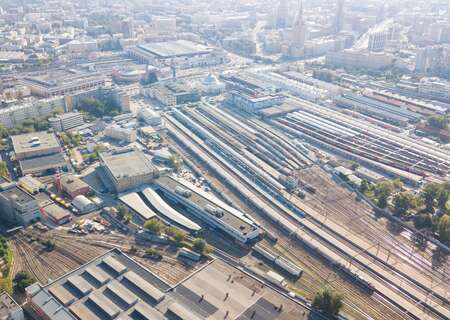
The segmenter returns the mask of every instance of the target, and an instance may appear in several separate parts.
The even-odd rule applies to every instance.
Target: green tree
[[[6,162],[2,161],[0,161],[0,176],[7,177],[9,176],[9,173],[7,167]]]
[[[182,161],[181,157],[177,154],[173,154],[169,159],[169,163],[170,167],[174,169],[175,172],[178,172],[182,165]]]
[[[376,185],[374,191],[375,196],[378,200],[377,205],[381,208],[386,208],[388,204],[388,199],[391,194],[393,191],[393,187],[392,183],[388,182],[387,180]]]
[[[365,194],[369,189],[369,184],[367,180],[362,180],[359,190],[361,193]]]
[[[434,202],[438,196],[440,188],[439,184],[435,183],[427,183],[423,189],[421,194],[424,200],[426,206],[426,210],[430,212],[432,211],[434,206]]]
[[[163,223],[160,220],[156,219],[152,219],[147,221],[144,223],[144,228],[150,232],[156,234],[160,234],[162,231],[164,227]]]
[[[338,314],[343,305],[343,296],[340,294],[332,291],[326,288],[321,291],[315,294],[313,301],[313,306],[329,317],[333,317]]]
[[[193,242],[193,250],[201,254],[204,254],[207,250],[208,245],[206,241],[207,240],[205,240],[201,238],[195,238]]]
[[[431,116],[427,121],[428,125],[434,128],[439,129],[445,129],[448,127],[449,123],[447,116],[443,115],[439,116],[438,115],[434,116]]]
[[[442,186],[441,186],[438,192],[437,199],[439,209],[443,210],[443,212],[446,208],[447,203],[449,198],[449,194],[447,190]]]
[[[417,229],[421,229],[430,228],[433,226],[433,222],[432,218],[430,214],[420,214],[414,217],[414,225]]]
[[[395,215],[402,216],[404,216],[413,205],[414,198],[411,194],[406,192],[403,192],[396,195],[393,200],[394,207],[394,211]]]
[[[34,278],[31,275],[31,274],[26,271],[19,271],[16,275],[13,280],[15,287],[19,292],[24,293],[26,288],[35,282],[36,282]]]
[[[443,243],[447,243],[450,239],[450,216],[448,215],[443,215],[439,220],[437,230],[438,228],[438,232],[440,240]]]
[[[127,207],[123,205],[119,205],[117,208],[117,218],[122,221],[129,213],[129,211]]]

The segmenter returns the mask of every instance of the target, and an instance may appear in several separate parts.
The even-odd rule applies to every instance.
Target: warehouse
[[[71,174],[67,174],[60,177],[61,190],[70,196],[72,199],[80,195],[86,195],[90,192],[90,188],[89,185],[82,180],[78,178]]]
[[[49,155],[61,152],[61,147],[59,142],[57,138],[54,133],[40,132],[35,132],[26,134],[16,135],[11,137],[12,144],[17,160],[27,159],[42,156]]]
[[[26,289],[27,299],[30,303],[30,308],[36,313],[49,320],[65,319],[70,320],[127,319],[150,319],[154,320],[175,319],[190,320],[211,319],[265,319],[275,320],[322,319],[319,315],[312,314],[308,307],[290,299],[236,268],[218,259],[201,268],[173,287],[117,249],[113,249],[84,265],[57,279],[46,284],[35,283]]]
[[[61,225],[70,222],[72,217],[69,211],[66,210],[62,208],[55,204],[51,204],[51,205],[45,207],[41,209],[41,213],[45,218],[45,216],[51,220],[51,221],[57,225]]]
[[[260,235],[261,231],[251,219],[243,213],[238,210],[227,205],[218,199],[185,181],[178,180],[173,177],[164,176],[159,178],[156,182],[155,189],[166,197],[172,201],[181,205],[190,213],[214,228],[218,229],[234,239],[244,243],[255,241]]]

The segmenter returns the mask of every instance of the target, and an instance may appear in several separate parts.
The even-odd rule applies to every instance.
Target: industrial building
[[[56,184],[59,189],[60,187],[60,191],[64,192],[72,198],[72,199],[80,195],[87,195],[90,191],[91,190],[89,185],[79,178],[78,178],[71,174],[65,174],[58,178],[57,179]]]
[[[78,211],[80,214],[84,214],[88,213],[97,209],[97,205],[92,201],[85,196],[83,195],[78,195],[73,199],[72,204]]]
[[[20,168],[23,175],[34,173],[40,173],[52,169],[60,168],[65,166],[66,162],[62,153],[59,141],[53,133],[41,132],[34,132],[32,133],[12,136],[11,139],[16,158],[19,162]]]
[[[150,126],[158,126],[162,124],[161,116],[154,111],[149,108],[144,108],[139,111],[139,112],[138,116],[141,121]]]
[[[216,319],[245,319],[296,320],[317,319],[308,307],[291,299],[236,268],[229,265],[221,260],[215,260],[173,287],[117,249],[114,249],[48,284],[35,283],[26,289],[28,303],[39,319],[54,320],[141,319],[154,320],[177,319],[187,320]]]
[[[54,129],[56,131],[61,132],[75,128],[84,124],[84,120],[82,114],[78,112],[69,112],[49,118],[48,120],[50,127]]]
[[[41,209],[42,216],[46,217],[50,220],[57,225],[61,225],[70,222],[72,217],[70,212],[64,209],[58,205],[56,204],[51,204]]]
[[[229,206],[210,194],[199,189],[189,183],[170,176],[163,176],[156,180],[155,185],[155,190],[163,195],[163,196],[180,205],[188,212],[210,226],[223,232],[232,238],[243,243],[247,243],[256,240],[260,235],[261,231],[253,220],[239,210]]]
[[[26,191],[32,194],[34,194],[45,189],[45,185],[38,180],[29,175],[25,176],[18,179],[18,185]]]
[[[5,185],[5,189],[0,190],[0,219],[12,223],[23,225],[28,225],[30,222],[35,221],[40,217],[39,204],[36,198],[22,189],[18,187],[13,183],[2,183],[2,186]]]
[[[54,134],[45,132],[34,132],[30,133],[12,136],[11,137],[12,144],[17,161],[19,160],[27,159],[61,152],[61,147],[59,142],[57,138]]]
[[[124,128],[116,124],[112,124],[112,125],[107,126],[104,131],[106,137],[108,137],[115,140],[121,141],[125,141],[130,143],[136,141],[137,137],[136,132],[137,131],[131,128]]]
[[[152,165],[150,159],[145,154],[140,151],[127,148],[129,149],[117,150],[100,154],[100,163],[105,175],[100,176],[107,179],[105,185],[109,186],[111,185],[117,193],[120,193],[135,188],[147,183],[151,183],[159,174],[158,169]]]

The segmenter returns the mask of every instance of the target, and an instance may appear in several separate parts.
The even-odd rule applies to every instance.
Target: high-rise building
[[[333,23],[333,30],[335,33],[339,33],[343,29],[344,25],[344,0],[337,0],[337,5],[336,12]]]
[[[121,29],[122,33],[125,38],[133,38],[134,36],[134,25],[132,20],[130,19],[125,19],[127,20],[123,20],[121,24]]]
[[[287,26],[288,6],[287,0],[280,0],[280,2],[277,10],[276,19],[276,28],[286,28]]]
[[[302,0],[300,0],[299,9],[292,30],[292,45],[298,48],[303,48],[305,43],[306,33],[306,26],[303,17],[303,7]]]

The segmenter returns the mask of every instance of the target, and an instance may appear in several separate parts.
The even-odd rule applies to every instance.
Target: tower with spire
[[[333,29],[334,33],[338,33],[343,30],[344,24],[344,0],[337,0],[337,4],[336,11],[334,18],[333,25]]]
[[[287,26],[288,8],[288,4],[287,0],[280,0],[279,5],[277,9],[276,18],[276,23],[275,21],[276,28],[281,29],[286,28]]]
[[[303,17],[303,5],[302,0],[300,0],[299,3],[299,10],[295,19],[295,21],[292,30],[292,45],[298,48],[303,48],[305,43],[306,33],[306,26]]]

